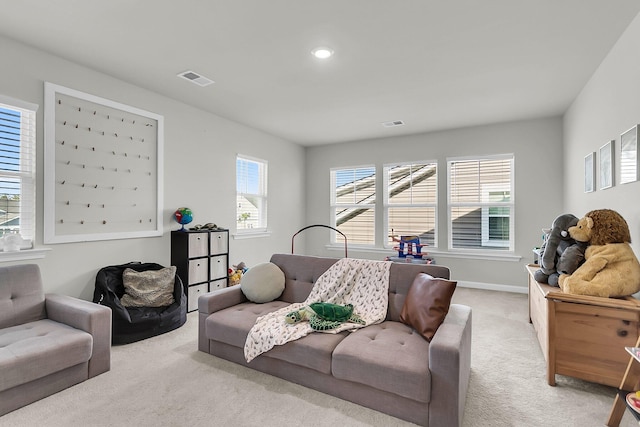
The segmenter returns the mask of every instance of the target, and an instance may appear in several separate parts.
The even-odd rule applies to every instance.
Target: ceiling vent
[[[215,82],[192,71],[184,71],[186,72],[179,73],[178,76],[194,83],[202,87],[207,86]]]
[[[397,120],[395,121],[391,121],[382,123],[383,126],[386,127],[393,127],[405,125],[403,124],[405,123],[401,120]]]

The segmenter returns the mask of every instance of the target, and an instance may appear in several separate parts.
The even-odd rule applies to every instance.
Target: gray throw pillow
[[[175,282],[176,267],[172,266],[157,270],[149,270],[139,272],[129,268],[125,269],[123,273],[123,284],[125,289],[125,293],[121,299],[122,305],[126,307],[160,307],[172,305],[175,300],[173,295]]]

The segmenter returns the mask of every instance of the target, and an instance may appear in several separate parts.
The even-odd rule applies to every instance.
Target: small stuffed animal
[[[578,218],[571,214],[563,214],[554,219],[550,232],[541,249],[540,258],[540,269],[534,272],[534,277],[536,281],[554,286],[558,286],[558,279],[560,274],[558,268],[558,263],[563,253],[576,242],[569,234],[568,229],[578,223]],[[565,268],[572,264],[578,264],[577,260],[571,260],[567,254],[567,258],[564,264]]]
[[[285,321],[290,324],[298,323],[302,321],[309,321],[310,325],[313,330],[321,331],[335,329],[343,323],[348,321],[354,323],[365,324],[363,319],[353,312],[354,309],[352,304],[342,305],[320,302],[322,303],[313,303],[299,310],[288,313],[285,317]]]
[[[623,217],[615,211],[607,209],[589,211],[577,224],[569,229],[570,235],[578,241],[590,243],[585,252],[585,262],[571,275],[564,274],[560,276],[559,282],[562,292],[583,295],[588,295],[602,297],[616,297],[627,296],[640,291],[640,263],[636,257],[630,245],[631,238],[628,226]]]

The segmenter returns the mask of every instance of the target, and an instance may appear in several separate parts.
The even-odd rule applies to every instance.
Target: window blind
[[[236,226],[238,230],[266,230],[267,226],[267,163],[264,161],[238,156],[236,160],[237,218]]]
[[[449,160],[448,165],[449,185],[448,194],[450,233],[450,247],[456,249],[476,249],[513,250],[513,232],[514,228],[513,221],[514,204],[513,199],[513,155],[508,155],[491,158],[477,159]]]
[[[32,109],[0,102],[0,234],[14,233],[19,232],[24,239],[34,240],[35,235],[35,180],[36,112],[37,106]],[[0,101],[5,101],[4,96]]]
[[[389,246],[395,245],[394,238],[401,236],[419,236],[421,243],[434,247],[436,243],[437,183],[437,163],[426,162],[409,164],[391,165],[385,166],[385,179],[386,195],[385,199],[386,221],[386,228],[389,232],[385,243]]]

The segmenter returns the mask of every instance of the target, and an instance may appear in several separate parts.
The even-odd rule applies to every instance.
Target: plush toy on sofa
[[[585,255],[585,262],[571,275],[561,275],[559,281],[562,292],[603,297],[616,297],[627,296],[640,291],[640,264],[629,244],[631,240],[628,225],[622,216],[615,211],[607,209],[591,211],[579,220],[578,224],[569,229],[570,235],[578,241],[589,243]]]
[[[571,214],[562,214],[553,221],[552,227],[540,251],[540,269],[533,273],[536,281],[554,286],[558,286],[558,279],[561,270],[558,269],[558,265],[561,258],[568,248],[572,247],[576,242],[569,234],[568,229],[578,223],[578,218]],[[562,262],[565,273],[572,273],[578,266],[583,258],[580,253],[580,247],[571,250],[565,257]]]
[[[322,331],[334,329],[345,322],[349,322],[362,324],[366,324],[358,315],[353,312],[354,308],[351,304],[343,305],[321,302],[319,303],[314,303],[300,309],[287,314],[284,320],[290,324],[298,323],[302,321],[309,321],[311,328],[317,331]]]

